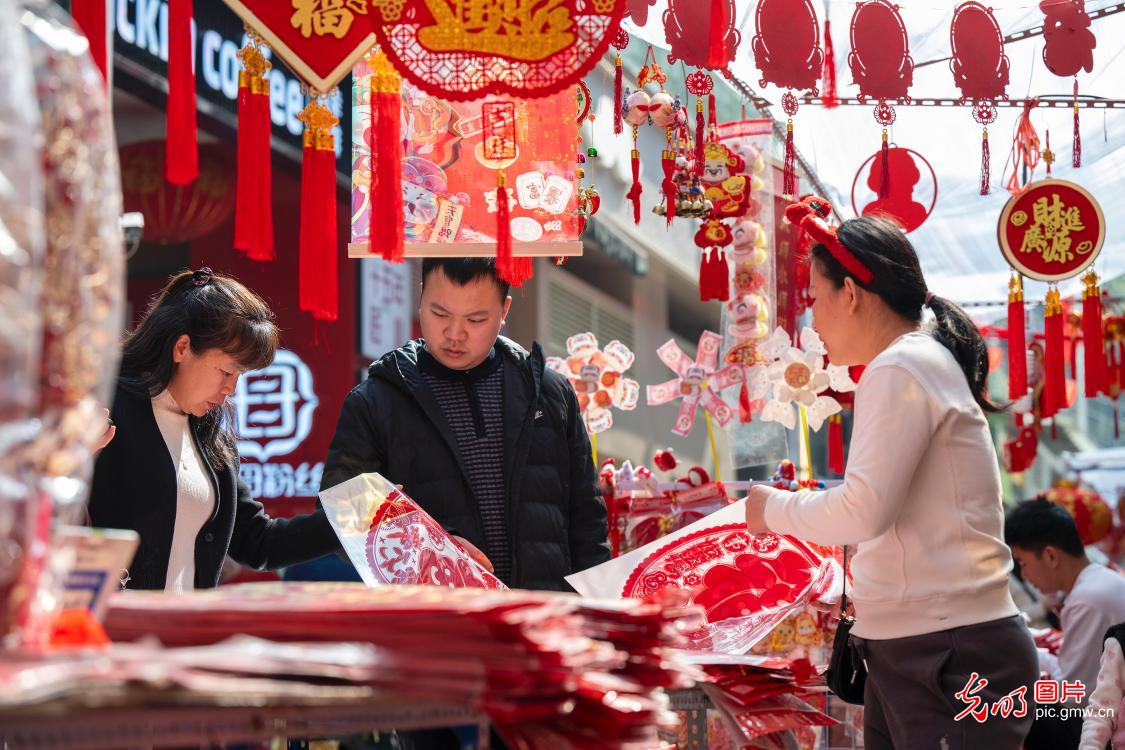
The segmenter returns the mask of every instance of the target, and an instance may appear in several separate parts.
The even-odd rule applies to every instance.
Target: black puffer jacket
[[[502,336],[496,343],[497,352],[504,357],[504,465],[508,491],[508,526],[513,557],[512,587],[545,590],[570,590],[563,577],[608,560],[606,510],[601,498],[589,442],[573,390],[564,378],[546,369],[542,349],[536,344],[531,353]],[[321,487],[328,488],[362,473],[378,472],[397,484],[444,527],[484,550],[483,526],[453,432],[418,370],[418,355],[425,345],[418,339],[384,356],[369,368],[369,378],[347,394],[330,448]]]

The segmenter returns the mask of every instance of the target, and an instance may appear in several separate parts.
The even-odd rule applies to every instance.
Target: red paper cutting
[[[889,191],[886,197],[879,197],[863,206],[862,212],[857,207],[857,185],[866,172],[866,186],[878,196],[882,195],[883,151],[877,152],[860,167],[853,182],[852,195],[853,208],[859,214],[865,216],[881,216],[896,222],[908,233],[916,229],[930,216],[936,203],[937,189],[936,174],[927,160],[918,151],[894,146],[887,150],[889,181]],[[929,186],[933,192],[928,206],[916,200],[916,192],[924,193],[920,186]]]
[[[728,78],[731,74],[728,67],[733,61],[741,40],[741,34],[736,28],[736,6],[734,0],[705,0],[705,5],[695,0],[670,0],[668,9],[663,14],[665,37],[671,49],[668,59],[671,64],[681,61],[688,66],[711,69],[723,72]]]
[[[616,37],[626,6],[626,0],[510,0],[500,3],[489,0],[374,0],[369,17],[380,45],[399,73],[425,92],[452,101],[468,101],[489,94],[507,94],[525,98],[545,97],[573,85],[594,67]]]
[[[980,100],[1007,99],[1006,88],[1009,82],[1010,62],[1004,51],[1003,37],[999,26],[991,10],[978,2],[970,1],[958,6],[954,13],[950,28],[952,56],[950,64],[955,83],[962,93],[962,100]]]
[[[759,0],[755,15],[756,31],[752,44],[755,63],[761,73],[760,86],[771,82],[781,88],[811,91],[814,96],[818,94],[818,82],[823,68],[824,54],[821,48],[819,23],[811,0]]]
[[[626,0],[626,14],[638,27],[643,27],[647,24],[649,9],[655,4],[656,0]]]
[[[886,0],[871,0],[857,5],[851,21],[851,51],[847,59],[854,79],[860,90],[859,98],[862,102],[868,98],[879,100],[908,98],[908,90],[912,82],[914,63],[909,53],[908,35],[897,7]]]
[[[1080,71],[1093,72],[1093,51],[1097,43],[1094,33],[1090,31],[1091,21],[1085,10],[1084,0],[1044,0],[1038,5],[1045,15],[1043,29],[1045,45],[1043,51],[1044,63],[1053,74],[1062,77],[1074,76]]]

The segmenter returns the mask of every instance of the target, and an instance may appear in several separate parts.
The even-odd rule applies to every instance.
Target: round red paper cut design
[[[461,588],[468,587],[492,589],[505,588],[499,580],[476,565],[465,551],[452,541],[436,522],[400,493],[394,492],[376,511],[367,535],[366,556],[370,571],[383,583],[393,585],[420,584]]]
[[[998,225],[998,237],[1005,259],[1022,274],[1041,281],[1056,281],[1077,276],[1095,261],[1104,243],[1105,221],[1100,205],[1087,190],[1071,182],[1051,179],[1032,183],[1023,192],[1009,200],[1001,213]]]
[[[636,566],[623,587],[622,598],[643,598],[667,588],[689,590],[691,602],[704,608],[708,622],[747,616],[765,609],[794,601],[813,581],[822,561],[811,549],[796,540],[771,534],[754,536],[747,533],[745,525],[735,523],[704,529],[685,536],[659,549]]]
[[[881,150],[871,156],[861,165],[854,178],[851,192],[853,209],[857,215],[870,216],[880,216],[890,219],[901,226],[906,233],[914,231],[931,215],[936,204],[938,189],[935,171],[928,161],[916,150],[893,146],[888,149],[890,188],[886,196],[881,196],[882,167],[883,157]],[[859,209],[860,202],[865,199],[860,185],[861,177],[873,198]]]
[[[525,99],[552,95],[576,83],[593,68],[617,36],[626,5],[626,0],[557,0],[545,5],[534,0],[510,0],[501,4],[490,0],[374,0],[368,15],[380,45],[398,72],[426,93],[451,101],[466,101],[492,94],[507,94]]]

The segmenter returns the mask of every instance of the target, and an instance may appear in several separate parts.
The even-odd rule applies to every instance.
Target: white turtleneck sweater
[[[215,491],[210,472],[191,435],[187,415],[167,390],[152,399],[153,412],[170,454],[177,478],[177,499],[174,532],[164,591],[171,593],[184,593],[194,589],[196,539],[203,526],[211,516],[215,507]]]

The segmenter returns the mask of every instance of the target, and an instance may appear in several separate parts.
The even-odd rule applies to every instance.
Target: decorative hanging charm
[[[1081,168],[1081,152],[1082,148],[1081,144],[1079,106],[1078,103],[1078,83],[1076,77],[1073,87],[1073,131],[1072,154],[1072,166],[1075,168]]]
[[[783,193],[787,198],[795,200],[798,193],[793,125],[798,106],[793,90],[810,90],[813,97],[818,94],[818,81],[824,67],[824,53],[820,46],[820,30],[815,10],[810,0],[759,0],[755,14],[756,32],[752,42],[755,63],[761,73],[759,84],[763,86],[769,83],[788,90],[782,99],[782,107],[787,117],[783,180]]]
[[[1026,102],[1018,121],[1009,160],[1012,164],[1012,172],[1005,185],[1008,192],[1015,196],[1020,194],[1027,186],[1041,158],[1039,137],[1030,119],[1032,109],[1037,105],[1037,99]]]
[[[581,231],[585,230],[589,217],[597,213],[600,206],[600,196],[594,183],[593,175],[598,152],[596,147],[592,145],[583,152],[581,129],[583,122],[588,120],[591,125],[590,131],[592,139],[595,116],[592,111],[592,99],[589,89],[584,82],[579,82],[576,89],[578,111],[577,120],[580,130],[575,139],[577,149],[575,174],[578,181],[577,196],[577,210],[581,218]],[[592,181],[589,186],[583,186],[582,181],[586,176],[586,166],[588,162]],[[556,260],[556,265],[562,266],[567,259],[560,255]]]
[[[895,221],[906,233],[912,232],[924,223],[932,213],[936,203],[938,191],[936,172],[926,158],[916,150],[891,145],[885,153],[881,150],[869,157],[860,167],[853,181],[852,194],[852,205],[857,215],[869,216],[876,215]],[[858,188],[861,181],[876,195],[876,199],[867,203],[860,210],[858,200],[863,194]],[[879,186],[890,183],[891,188],[886,197],[879,197]],[[927,192],[931,193],[928,205],[919,201]]]
[[[254,32],[247,30],[247,45],[238,54],[243,66],[239,76],[237,152],[237,183],[234,240],[234,247],[243,252],[251,260],[264,262],[275,260],[274,235],[272,216],[271,129],[268,74],[273,66],[265,57],[261,44]]]
[[[991,163],[988,133],[988,125],[994,122],[997,116],[997,110],[993,102],[982,102],[975,105],[973,109],[973,117],[982,127],[981,165],[980,180],[980,195],[990,195]]]
[[[1091,269],[1083,277],[1082,333],[1084,353],[1085,393],[1088,398],[1096,397],[1098,392],[1108,392],[1106,375],[1102,320],[1103,316],[1102,303],[1097,274]]]
[[[310,89],[310,101],[297,118],[305,124],[301,180],[301,209],[299,239],[299,309],[308,312],[318,321],[331,322],[338,318],[336,176],[335,138],[332,131],[340,122],[326,105],[327,95]]]
[[[827,109],[835,108],[839,105],[837,93],[836,66],[833,43],[831,33],[830,14],[830,0],[825,0],[824,43],[823,41],[824,59],[821,90],[821,103]]]
[[[734,60],[742,36],[736,28],[736,3],[732,0],[707,0],[706,12],[701,12],[700,3],[689,0],[671,0],[663,15],[665,37],[671,49],[668,59],[670,65],[682,60],[684,65],[718,71],[729,79],[732,75],[728,67]]]
[[[707,128],[704,117],[704,108],[703,97],[708,96],[713,96],[714,84],[711,76],[700,70],[686,76],[685,83],[688,93],[697,97],[696,102],[696,114],[694,138],[694,171],[697,176],[702,176],[704,168],[704,144],[707,139]]]
[[[886,0],[868,0],[858,4],[851,20],[851,51],[847,59],[855,82],[859,87],[859,100],[863,101],[869,98],[882,102],[895,99],[910,100],[908,91],[913,81],[914,62],[910,56],[908,35],[897,6]]]
[[[531,257],[517,257],[513,255],[508,196],[503,169],[498,169],[496,203],[497,207],[496,248],[496,264],[498,275],[513,286],[520,286],[533,275],[533,263]],[[511,101],[487,101],[482,106],[484,156],[492,163],[514,160],[517,154],[515,104]]]
[[[1010,265],[1024,275],[1042,281],[1058,281],[1079,275],[1096,260],[1105,239],[1105,222],[1101,207],[1090,193],[1076,184],[1052,178],[1029,184],[1023,192],[1009,200],[1000,215],[998,234],[1003,255]]]
[[[959,5],[954,12],[950,28],[952,56],[950,66],[954,81],[961,92],[961,102],[973,101],[973,119],[982,126],[980,195],[990,195],[991,159],[988,136],[988,125],[995,121],[997,115],[995,100],[1008,98],[1006,91],[1010,76],[1010,61],[1004,51],[1003,35],[991,10],[980,3],[970,0]]]
[[[620,135],[623,131],[623,113],[625,108],[623,90],[623,69],[620,51],[625,49],[629,45],[630,37],[624,29],[620,29],[611,44],[619,50],[615,55],[614,66],[615,70],[613,99],[614,117],[613,125],[614,133]]]
[[[1044,42],[1043,57],[1045,65],[1054,75],[1065,78],[1075,76],[1081,71],[1093,72],[1093,51],[1097,43],[1096,37],[1091,30],[1091,20],[1085,9],[1085,0],[1041,0],[1039,7],[1044,12],[1043,31]]]
[[[1009,381],[1008,398],[1013,401],[1021,399],[1028,391],[1027,355],[1025,311],[1025,304],[1021,278],[1019,274],[1013,271],[1009,284],[1008,307],[1008,336],[1007,340]]]
[[[505,94],[525,99],[545,96],[571,87],[596,65],[616,37],[626,7],[626,0],[555,0],[545,5],[537,0],[511,0],[501,3],[484,0],[376,0],[368,14],[379,43],[399,73],[424,92],[452,101],[467,101],[491,94]]]

